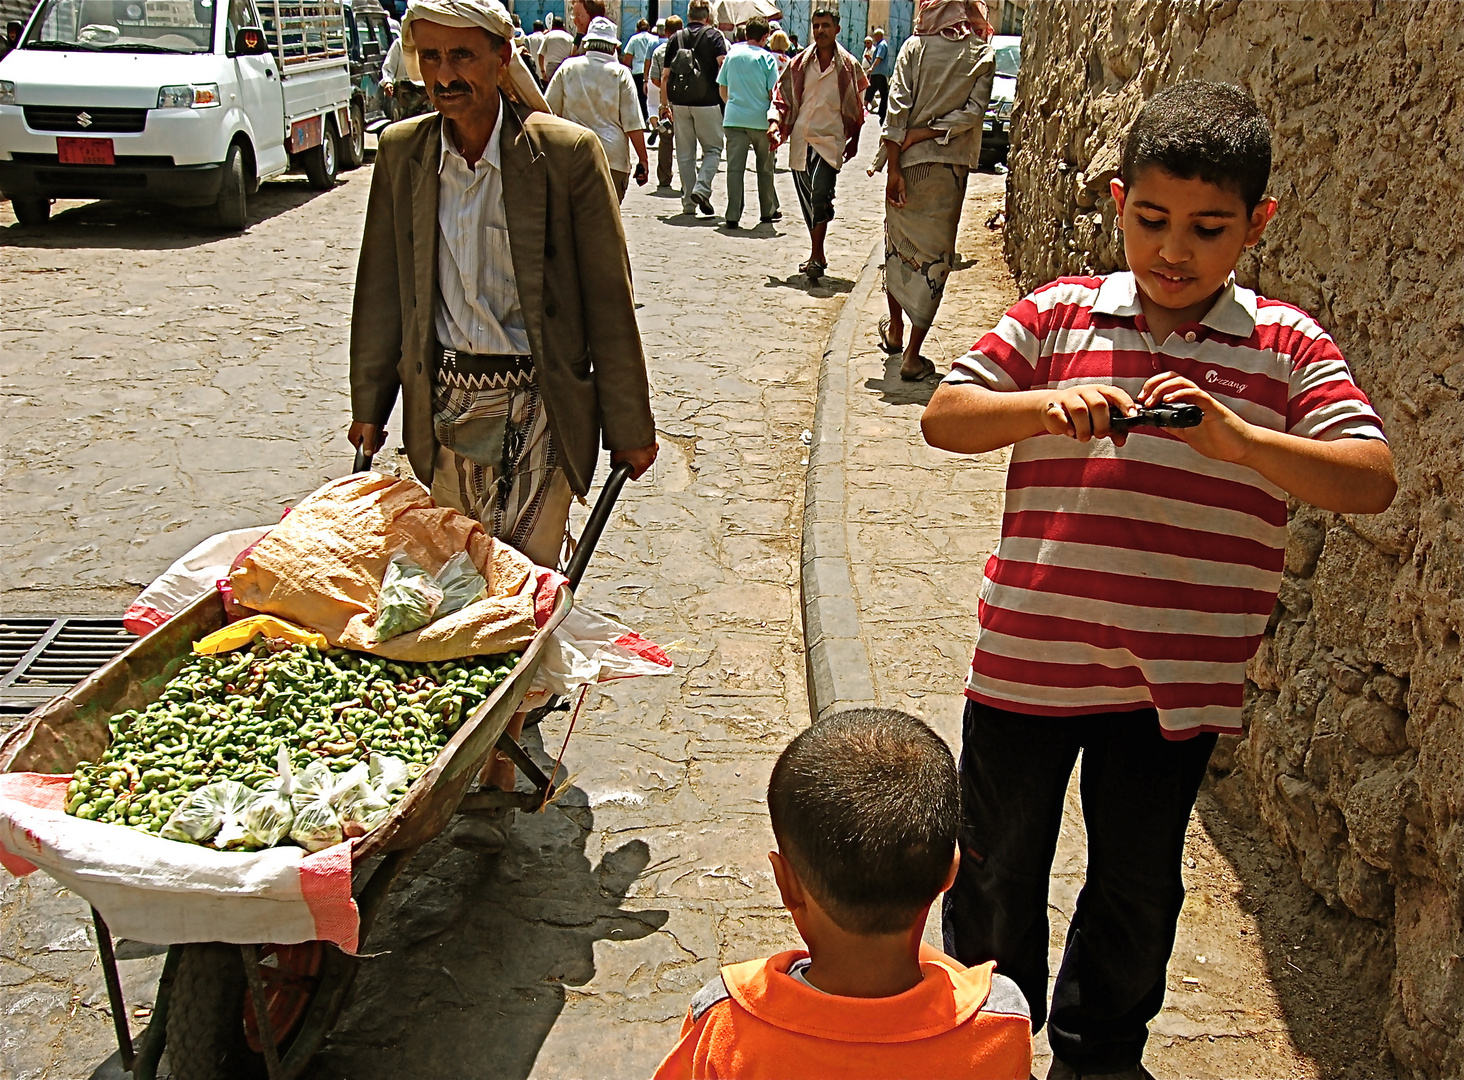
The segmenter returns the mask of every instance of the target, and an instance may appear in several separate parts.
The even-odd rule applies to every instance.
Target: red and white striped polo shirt
[[[1166,431],[1141,426],[1119,448],[1106,439],[1082,442],[1046,433],[1017,442],[1012,451],[1000,545],[987,564],[978,604],[978,635],[966,696],[1017,713],[1061,716],[1155,707],[1166,737],[1185,738],[1203,731],[1240,732],[1245,665],[1261,641],[1282,578],[1287,518],[1285,493],[1250,468],[1206,458]],[[1192,380],[1251,424],[1311,438],[1383,437],[1381,423],[1329,335],[1304,311],[1237,286],[1232,279],[1203,320],[1182,326],[1159,346],[1149,334],[1131,272],[1057,280],[1018,302],[969,354],[956,362],[947,383],[975,382],[1003,392],[1108,382],[1134,394],[1155,373],[1171,370]]]

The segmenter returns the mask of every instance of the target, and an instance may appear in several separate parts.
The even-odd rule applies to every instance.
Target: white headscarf
[[[498,0],[411,0],[402,22],[402,51],[408,76],[414,82],[422,82],[412,27],[414,21],[421,20],[456,28],[479,27],[503,39],[510,44],[510,61],[500,72],[500,87],[514,100],[536,111],[551,112],[537,83],[529,71],[514,41],[514,27],[510,15]]]

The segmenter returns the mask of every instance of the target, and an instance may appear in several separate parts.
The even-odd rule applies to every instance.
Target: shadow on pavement
[[[29,228],[16,224],[0,231],[0,247],[92,249],[172,250],[206,245],[234,235],[216,228],[210,220],[211,208],[183,207],[161,204],[97,200],[58,211],[44,226]],[[248,201],[250,227],[302,206],[325,193],[313,188],[304,179],[266,181]]]
[[[674,227],[719,227],[723,225],[723,220],[719,215],[707,216],[702,216],[695,213],[679,212],[673,214],[658,216],[658,220]]]
[[[754,225],[746,225],[736,228],[730,227],[724,223],[718,228],[719,232],[731,238],[750,239],[769,239],[784,235],[777,230],[775,223],[769,222],[759,222]]]
[[[1196,803],[1196,813],[1213,842],[1241,882],[1240,906],[1255,919],[1265,960],[1266,975],[1279,1000],[1282,1016],[1296,1050],[1315,1061],[1318,1077],[1380,1080],[1398,1075],[1382,1035],[1394,954],[1383,927],[1332,909],[1303,882],[1294,859],[1271,840],[1236,778],[1223,777],[1212,761],[1210,776]]]
[[[670,917],[666,910],[626,911],[620,905],[651,857],[645,841],[635,839],[610,852],[593,868],[583,852],[594,821],[584,793],[572,788],[543,814],[519,814],[508,849],[496,858],[456,849],[442,836],[421,850],[398,882],[362,951],[367,953],[348,1008],[308,1075],[319,1080],[348,1076],[356,1080],[435,1076],[466,1080],[518,1080],[529,1075],[543,1043],[564,1008],[568,987],[586,984],[595,975],[594,944],[598,940],[634,941],[657,932]],[[547,768],[536,728],[524,736],[525,747]]]
[[[783,287],[796,289],[817,298],[826,298],[840,293],[847,294],[851,292],[854,282],[849,279],[825,276],[815,283],[800,272],[785,279],[770,275],[764,287],[771,288]]]
[[[928,404],[938,385],[943,373],[937,372],[920,381],[909,382],[902,380],[899,373],[902,362],[901,354],[886,356],[883,378],[872,378],[865,381],[865,388],[879,394],[883,402],[897,406],[916,405],[924,406]]]

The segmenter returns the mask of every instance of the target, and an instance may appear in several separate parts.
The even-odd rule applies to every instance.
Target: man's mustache
[[[441,83],[434,84],[433,92],[433,96],[438,96],[451,93],[472,94],[472,89],[465,81],[455,81],[444,87]]]

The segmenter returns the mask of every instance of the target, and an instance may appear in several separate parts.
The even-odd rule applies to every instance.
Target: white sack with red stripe
[[[227,577],[235,559],[267,533],[272,526],[267,525],[216,534],[203,541],[174,562],[135,599],[124,614],[123,621],[127,630],[139,636],[146,635],[182,610],[199,597],[216,588],[219,581]]]
[[[542,663],[524,701],[523,709],[531,709],[546,703],[552,695],[566,696],[581,686],[646,675],[666,675],[674,670],[674,664],[662,648],[619,623],[588,608],[575,605],[551,634]]]
[[[0,864],[18,877],[40,869],[99,910],[113,935],[156,944],[208,941],[293,944],[313,940],[329,941],[352,953],[358,947],[359,915],[351,894],[351,843],[347,841],[313,854],[289,845],[252,852],[225,852],[157,837],[125,826],[80,819],[63,813],[69,776],[14,773],[0,775]]]

